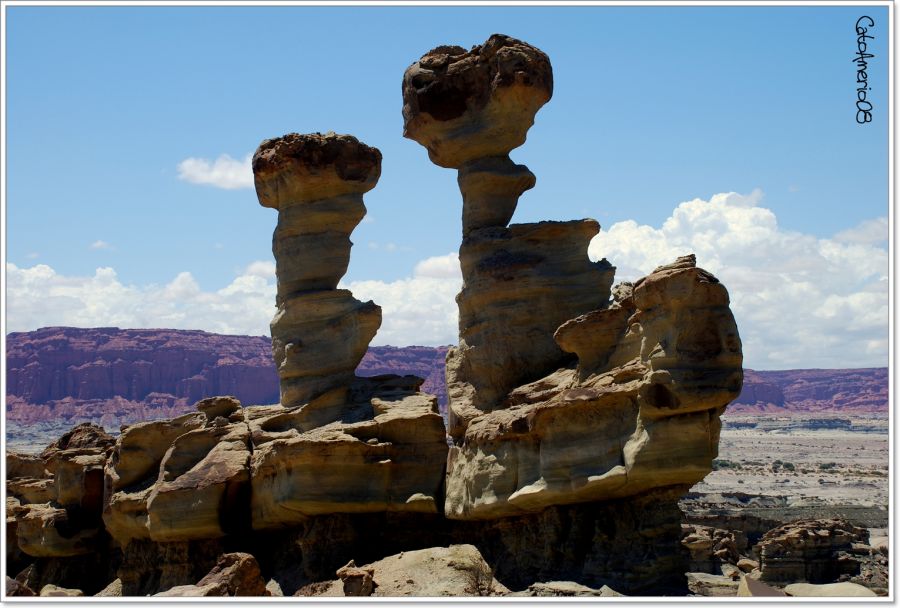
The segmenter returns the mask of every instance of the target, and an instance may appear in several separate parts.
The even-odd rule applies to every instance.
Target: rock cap
[[[257,195],[262,206],[278,209],[294,204],[353,194],[360,195],[372,189],[380,177],[382,156],[380,151],[359,141],[355,136],[330,133],[301,134],[292,133],[262,142],[253,156],[252,165]]]
[[[503,156],[524,143],[528,129],[532,126],[536,112],[551,98],[553,85],[551,64],[547,55],[535,47],[506,35],[494,34],[486,42],[467,51],[457,46],[440,46],[428,52],[406,70],[403,80],[403,98],[404,136],[427,147],[431,161],[442,167],[457,168],[472,160],[494,156]]]

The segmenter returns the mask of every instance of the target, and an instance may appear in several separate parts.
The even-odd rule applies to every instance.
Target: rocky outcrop
[[[620,538],[631,536],[629,525],[640,529],[658,506],[639,497],[672,497],[703,478],[712,469],[724,407],[740,393],[742,378],[741,345],[725,288],[690,255],[658,269],[635,283],[612,288],[614,269],[606,260],[590,262],[586,246],[600,228],[595,220],[508,225],[521,194],[535,184],[533,173],[509,160],[509,152],[523,143],[537,111],[552,95],[552,72],[547,56],[532,45],[496,34],[469,51],[448,45],[435,48],[406,70],[403,82],[404,135],[426,147],[431,160],[440,166],[457,169],[463,204],[460,260],[464,284],[458,296],[460,343],[448,352],[449,433],[455,440],[448,459],[445,515],[453,520],[518,521],[519,531],[506,533],[506,544],[529,536],[521,531],[521,518],[567,505],[602,505],[624,498],[644,506],[629,521],[619,515]],[[679,558],[660,555],[657,582],[677,571]],[[623,547],[594,539],[593,555],[602,562]],[[596,564],[589,577],[611,577],[617,568]],[[640,535],[629,538],[637,547],[648,548]],[[625,580],[623,589],[634,590],[641,583]],[[679,529],[670,538],[676,555]]]
[[[472,420],[459,447],[453,449],[448,466],[447,515],[454,518],[477,519],[515,515],[552,505],[605,500],[639,494],[657,487],[693,485],[708,473],[717,451],[720,413],[741,388],[740,345],[725,289],[709,274],[695,267],[692,259],[683,259],[673,266],[662,267],[638,283],[609,309],[592,312],[563,324],[554,335],[561,346],[578,354],[579,366],[564,369],[509,392],[502,408]]]
[[[348,266],[351,246],[350,234],[366,213],[362,195],[375,186],[381,172],[381,153],[351,137],[332,134],[290,135],[262,142],[252,159],[256,189],[260,205],[279,210],[278,225],[272,237],[278,287],[277,312],[271,324],[273,354],[281,385],[281,404],[287,406],[302,405],[331,390],[348,385],[369,343],[381,325],[381,309],[371,301],[365,303],[355,300],[349,291],[335,289]]]
[[[587,244],[600,228],[594,220],[508,225],[521,194],[535,185],[535,177],[525,166],[512,163],[508,152],[522,144],[537,112],[552,96],[552,71],[548,57],[537,48],[507,36],[495,35],[469,51],[453,46],[436,47],[407,69],[403,81],[404,136],[425,146],[433,163],[458,170],[458,181],[463,197],[463,240],[459,253],[465,285],[458,296],[460,343],[449,351],[447,362],[450,435],[459,440],[471,419],[498,408],[503,397],[516,386],[554,371],[568,359],[552,338],[558,325],[582,313],[606,305],[614,271],[607,262],[591,263],[586,256]]]
[[[244,553],[228,553],[221,556],[212,570],[195,584],[189,585],[176,586],[154,595],[160,597],[194,597],[217,596],[232,597],[269,596],[256,559],[251,555]]]
[[[800,520],[787,523],[766,533],[753,549],[759,558],[762,581],[779,583],[806,582],[816,584],[836,582],[842,575],[854,576],[860,574],[860,562],[851,555],[852,543],[867,544],[869,534],[865,528],[859,528],[842,519],[826,520]]]
[[[338,513],[403,512],[435,514],[442,510],[442,489],[447,450],[443,421],[434,398],[417,392],[421,379],[413,377],[400,378],[389,376],[356,380],[350,389],[351,399],[330,404],[326,401],[314,402],[302,408],[274,408],[250,420],[254,447],[251,466],[252,486],[251,520],[254,529],[276,528],[299,524],[311,516]]]
[[[742,562],[744,567],[750,566],[750,560],[742,560],[740,556],[744,553],[747,547],[747,538],[736,531],[720,529],[699,525],[682,524],[682,535],[681,543],[690,553],[690,561],[689,568],[691,572],[701,572],[715,574],[720,573],[722,564],[734,564],[741,570]]]

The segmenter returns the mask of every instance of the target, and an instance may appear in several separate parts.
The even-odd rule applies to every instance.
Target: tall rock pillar
[[[337,284],[347,270],[352,244],[348,236],[366,214],[362,195],[373,188],[380,177],[382,153],[349,135],[321,134],[300,135],[295,133],[263,141],[252,160],[256,191],[260,205],[278,210],[278,223],[273,236],[273,253],[276,260],[277,292],[277,312],[271,323],[274,359],[280,380],[281,404],[287,407],[301,405],[334,390],[346,390],[354,376],[354,371],[381,324],[381,308],[371,301],[363,303],[353,298],[350,291],[337,289]]]
[[[511,389],[557,369],[568,360],[552,336],[562,322],[607,304],[614,270],[605,260],[593,264],[587,257],[587,245],[600,228],[595,220],[508,225],[521,194],[535,185],[535,177],[527,167],[513,163],[508,152],[524,143],[537,111],[551,98],[553,83],[549,58],[536,47],[504,35],[493,35],[483,44],[468,51],[458,46],[441,46],[429,52],[406,70],[403,81],[404,136],[425,146],[433,163],[458,170],[458,183],[463,196],[461,262],[464,285],[458,297],[460,342],[447,357],[447,380],[450,405],[450,435],[460,440],[470,420],[485,412],[504,407],[502,401]]]

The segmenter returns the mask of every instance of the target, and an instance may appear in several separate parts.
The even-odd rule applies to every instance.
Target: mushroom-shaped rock
[[[334,388],[347,385],[381,323],[381,309],[373,303],[356,301],[349,291],[335,289],[349,264],[351,245],[350,234],[366,213],[362,195],[374,187],[380,175],[381,153],[351,136],[331,134],[292,134],[262,142],[252,160],[258,198],[261,205],[277,209],[280,217],[272,239],[278,288],[276,301],[278,310],[271,324],[274,357],[281,384],[281,403],[288,406],[305,404]]]
[[[501,34],[493,34],[483,45],[474,46],[469,52],[458,46],[440,46],[428,52],[406,70],[403,80],[403,100],[404,136],[414,140],[427,148],[431,161],[442,167],[459,168],[473,160],[490,157],[502,157],[524,143],[528,129],[532,126],[536,112],[551,98],[553,86],[552,70],[548,56],[529,44]]]

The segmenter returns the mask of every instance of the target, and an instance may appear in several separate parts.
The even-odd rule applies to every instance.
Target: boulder
[[[402,552],[362,567],[373,572],[374,590],[373,595],[377,597],[396,597],[409,596],[426,597],[483,596],[504,595],[509,591],[494,578],[490,567],[475,547],[471,545],[449,545],[451,546]]]
[[[117,578],[103,589],[94,595],[94,597],[123,597],[123,584],[121,579]]]
[[[796,597],[874,597],[878,595],[875,592],[861,585],[850,582],[837,582],[839,583],[821,584],[797,583],[787,585],[784,589],[785,594]]]
[[[716,574],[724,565],[739,564],[739,541],[736,537],[737,532],[692,524],[682,524],[682,538],[681,543],[690,553],[691,558],[690,571]],[[743,542],[746,546],[746,539],[742,537]]]
[[[110,534],[122,545],[140,537],[165,542],[215,538],[250,526],[247,511],[249,485],[250,431],[245,421],[230,423],[221,415],[210,420],[203,412],[167,421],[159,421],[128,427],[120,436],[106,470],[107,486],[112,490],[103,513],[103,519]],[[228,402],[230,416],[239,410],[239,403]]]
[[[750,576],[741,576],[737,592],[737,597],[786,597],[788,594],[777,588],[769,586],[762,582],[757,580]]]
[[[526,591],[507,594],[510,596],[535,597],[620,597],[624,595],[617,592],[605,585],[599,589],[595,589],[570,581],[550,581],[552,582],[533,583]]]
[[[686,574],[688,587],[691,592],[697,595],[709,597],[733,597],[737,595],[739,585],[738,581],[732,579],[731,577],[698,572],[688,572]]]
[[[228,553],[221,556],[213,569],[196,584],[201,588],[213,585],[225,588],[227,596],[269,596],[265,581],[262,577],[258,563],[252,555],[245,553]]]
[[[350,562],[338,570],[336,574],[341,579],[343,586],[343,591],[345,596],[354,596],[358,597],[371,596],[375,588],[373,577],[374,573],[374,568],[358,568],[352,559]]]
[[[39,593],[40,597],[80,597],[85,595],[84,592],[79,589],[72,589],[60,587],[52,584],[49,584],[42,587]]]

